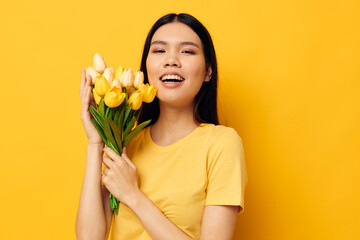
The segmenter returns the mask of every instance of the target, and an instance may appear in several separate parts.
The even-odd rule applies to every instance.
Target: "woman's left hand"
[[[102,176],[102,180],[107,189],[121,202],[129,206],[130,202],[134,200],[140,190],[138,184],[139,181],[136,167],[131,161],[126,154],[126,148],[124,148],[121,157],[113,150],[105,145],[104,152],[110,157],[103,157],[103,161],[107,166],[109,168],[104,170],[104,174]]]

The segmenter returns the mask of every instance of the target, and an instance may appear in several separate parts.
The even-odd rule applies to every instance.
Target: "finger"
[[[110,170],[111,169],[105,169],[103,175],[107,176]]]
[[[91,89],[92,88],[88,87],[84,90],[84,97],[82,107],[83,111],[87,111],[89,107],[89,105],[90,93]]]
[[[134,164],[129,158],[126,153],[126,147],[124,147],[123,150],[121,157],[134,169],[136,169],[136,166]]]
[[[82,96],[84,99],[86,94],[87,88],[89,85],[89,79],[90,75],[87,75],[85,80],[85,84],[83,88],[83,96]]]
[[[87,86],[87,89],[85,97],[85,101],[84,101],[86,109],[88,108],[90,100],[91,92],[91,87],[89,86]]]
[[[107,176],[106,175],[102,175],[102,181],[106,187],[107,180]]]
[[[90,98],[90,104],[95,108],[96,108],[96,104],[95,100],[93,96],[93,91],[95,90],[91,91]]]
[[[115,161],[117,161],[121,160],[119,155],[113,150],[110,147],[106,146],[105,146],[103,150],[104,150],[104,151],[109,157]]]
[[[114,166],[114,162],[109,158],[108,157],[104,157],[103,160],[103,161],[108,168],[112,168]]]
[[[86,78],[85,80],[86,76],[85,77],[86,73],[84,69],[82,67],[81,72],[81,76],[80,91],[80,97],[82,97],[83,89],[85,84]]]
[[[86,83],[89,87],[92,83],[92,79],[91,75],[88,75],[87,78],[87,83]]]

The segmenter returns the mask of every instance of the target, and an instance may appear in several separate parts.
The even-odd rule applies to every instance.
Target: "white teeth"
[[[179,81],[183,80],[184,80],[184,79],[177,75],[166,75],[162,77],[161,80],[172,79],[181,80]]]

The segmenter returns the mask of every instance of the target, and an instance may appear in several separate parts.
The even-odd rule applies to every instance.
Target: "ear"
[[[208,64],[207,68],[205,72],[205,75],[204,82],[210,82],[212,73],[212,69],[211,64]]]

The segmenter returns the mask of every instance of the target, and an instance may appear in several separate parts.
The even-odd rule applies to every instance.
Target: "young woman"
[[[141,120],[152,119],[150,126],[141,131],[129,144],[120,156],[104,145],[99,135],[90,120],[89,106],[91,97],[90,86],[91,79],[83,69],[80,91],[82,106],[81,117],[88,139],[86,167],[76,222],[76,234],[79,239],[107,239],[112,225],[111,239],[172,240],[183,239],[224,240],[232,238],[238,214],[244,210],[244,194],[247,178],[242,142],[235,130],[218,124],[216,99],[217,95],[217,65],[214,47],[208,31],[197,19],[187,14],[168,14],[159,19],[154,25],[147,36],[142,57],[141,69],[144,73],[145,81],[155,86],[158,90],[156,99],[152,103],[144,105]],[[113,214],[109,205],[109,191],[120,201],[119,212],[112,221]],[[109,167],[101,174],[102,161]],[[103,157],[103,150],[111,158]],[[104,186],[100,184],[102,179]]]

